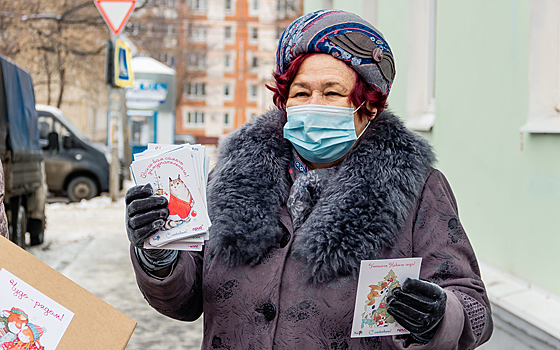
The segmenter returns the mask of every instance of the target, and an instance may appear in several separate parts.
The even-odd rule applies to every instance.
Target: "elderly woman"
[[[204,312],[204,349],[471,349],[488,340],[492,331],[490,307],[474,253],[459,220],[456,201],[444,176],[433,168],[434,156],[428,142],[405,128],[400,120],[386,109],[386,101],[395,73],[394,60],[389,46],[379,31],[355,14],[330,10],[308,14],[294,21],[285,31],[278,46],[275,85],[271,87],[277,107],[232,133],[220,146],[218,162],[212,173],[208,188],[209,213],[212,221],[210,240],[204,252],[148,251],[138,248],[145,237],[159,228],[167,214],[166,199],[152,194],[151,186],[135,186],[127,194],[127,231],[132,244],[131,253],[139,287],[150,305],[163,314],[179,320],[194,321]],[[363,259],[422,257],[421,279],[407,279],[390,297],[387,312],[412,334],[404,336],[351,338],[359,266]]]

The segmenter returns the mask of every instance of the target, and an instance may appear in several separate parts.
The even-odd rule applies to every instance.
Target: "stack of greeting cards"
[[[147,150],[134,156],[134,160],[130,167],[136,185],[144,185],[150,183],[157,193],[164,196],[168,199],[169,216],[162,228],[144,241],[144,249],[167,249],[201,251],[204,241],[208,239],[208,230],[211,225],[207,209],[206,190],[210,157],[205,154],[205,146],[187,144],[175,145],[149,144]]]

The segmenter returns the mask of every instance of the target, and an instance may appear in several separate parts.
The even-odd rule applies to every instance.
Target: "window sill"
[[[483,281],[489,298],[492,303],[554,337],[560,340],[560,297],[556,295],[541,289],[486,263],[479,261]]]
[[[533,120],[528,120],[527,123],[520,128],[520,132],[537,133],[560,133],[560,115],[555,115],[550,117]]]
[[[205,125],[203,124],[183,124],[183,129],[204,129],[205,127]]]
[[[427,112],[416,115],[406,120],[406,126],[410,129],[416,131],[430,131],[435,123],[435,113]]]
[[[204,101],[206,100],[206,96],[204,95],[196,96],[198,95],[184,95],[184,100],[193,101]]]

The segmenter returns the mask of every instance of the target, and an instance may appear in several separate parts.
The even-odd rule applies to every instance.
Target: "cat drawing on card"
[[[184,223],[190,221],[191,217],[194,200],[188,188],[178,175],[177,179],[172,179],[169,176],[169,193],[170,195],[168,204],[169,216],[166,222],[162,228],[162,230],[168,230]]]
[[[386,282],[382,282],[381,285],[371,285],[369,286],[371,290],[367,297],[369,301],[367,305],[372,307],[371,311],[371,315],[378,309],[381,303],[385,298],[388,294],[390,285]]]
[[[26,313],[20,309],[14,307],[10,310],[3,310],[1,319],[3,320],[4,325],[2,325],[6,332],[0,339],[0,345],[6,343],[13,341],[17,339],[18,335],[26,326],[28,322],[28,317]]]

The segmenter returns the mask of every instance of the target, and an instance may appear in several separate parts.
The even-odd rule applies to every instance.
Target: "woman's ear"
[[[376,117],[378,110],[376,107],[374,107],[372,103],[368,102],[367,102],[365,106],[372,114],[372,115],[368,117],[369,122],[370,121],[374,119]]]

